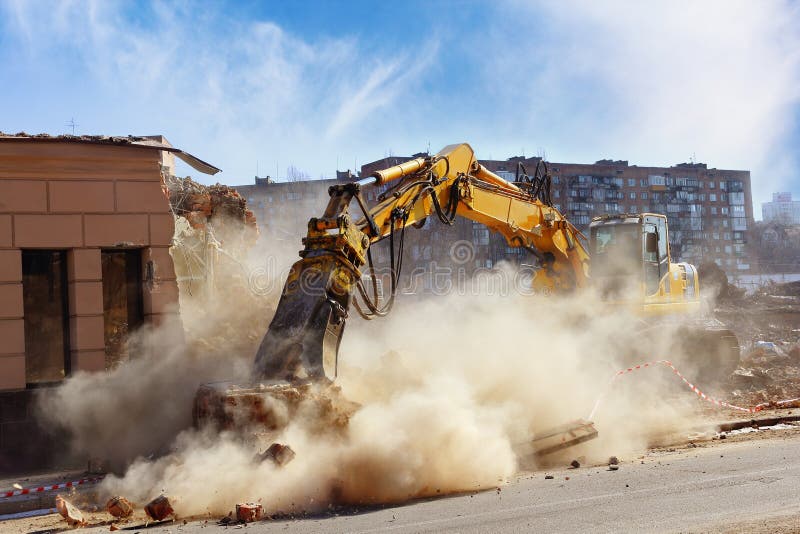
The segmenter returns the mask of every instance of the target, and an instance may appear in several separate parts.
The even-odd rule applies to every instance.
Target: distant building
[[[328,189],[332,184],[352,182],[358,178],[349,171],[337,172],[338,179],[323,179],[279,182],[268,176],[264,178],[256,177],[254,184],[232,186],[246,199],[248,208],[254,213],[262,236],[271,241],[286,241],[300,246],[300,238],[306,234],[308,219],[323,212],[329,198]],[[367,193],[370,200],[374,200],[375,191]]]
[[[669,223],[672,258],[696,263],[713,260],[728,270],[746,270],[750,267],[745,249],[748,230],[753,223],[750,171],[710,169],[704,163],[684,163],[669,167],[641,167],[629,165],[628,161],[603,159],[593,164],[548,163],[548,169],[553,178],[552,199],[555,207],[561,211],[581,230],[586,230],[593,216],[609,213],[653,212],[667,214]],[[472,231],[462,231],[459,235],[472,235],[476,252],[475,267],[490,267],[501,260],[524,261],[525,252],[508,246],[500,235],[493,235],[482,225],[466,221],[457,224],[472,227]],[[506,180],[514,181],[520,165],[532,175],[540,158],[513,157],[506,160],[480,160],[485,167]],[[361,175],[366,176],[378,169],[404,162],[413,157],[392,157],[362,165]]]
[[[773,193],[771,202],[766,202],[762,204],[762,217],[765,222],[777,222],[789,225],[800,225],[800,201],[792,200],[792,195],[789,191],[788,192]]]
[[[669,167],[641,167],[629,165],[627,161],[603,159],[593,164],[547,163],[553,179],[552,201],[580,230],[586,230],[593,216],[608,213],[653,212],[667,214],[669,223],[672,258],[693,262],[714,261],[729,270],[746,270],[750,267],[745,249],[748,229],[753,225],[752,203],[749,171],[712,169],[701,163],[684,163]],[[321,213],[327,202],[329,185],[357,179],[350,171],[337,172],[337,179],[277,183],[269,179],[257,179],[255,184],[236,187],[254,211],[264,235],[297,241],[305,232],[308,218]],[[465,240],[471,242],[474,250],[470,265],[475,269],[492,267],[501,261],[524,262],[532,261],[525,250],[508,246],[500,234],[493,234],[483,225],[459,218],[453,226],[442,225],[432,217],[419,229],[410,229],[406,236],[406,252],[409,262],[433,262],[446,267],[452,242]],[[506,160],[480,160],[484,166],[508,181],[514,181],[520,164],[532,175],[540,158],[513,157]],[[391,156],[361,166],[359,176],[367,176],[375,171],[396,165],[425,154],[416,154],[408,157]],[[390,256],[380,245],[375,251],[376,263],[381,266]],[[367,188],[367,202],[373,202],[377,193],[373,188]]]

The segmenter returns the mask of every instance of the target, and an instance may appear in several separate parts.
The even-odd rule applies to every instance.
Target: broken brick
[[[247,523],[260,520],[263,515],[263,508],[261,504],[255,503],[242,503],[236,505],[236,514],[238,521]]]
[[[85,520],[80,510],[65,499],[59,495],[56,498],[56,508],[58,512],[67,522],[70,526],[85,525]]]
[[[107,504],[106,508],[109,514],[116,518],[126,518],[133,514],[133,505],[126,498],[119,496],[117,496],[110,499]]]
[[[273,443],[264,453],[259,456],[260,461],[269,460],[282,467],[294,459],[296,454],[290,446],[277,443]]]
[[[165,495],[160,495],[145,506],[145,512],[150,518],[156,521],[160,521],[175,513],[168,499]]]

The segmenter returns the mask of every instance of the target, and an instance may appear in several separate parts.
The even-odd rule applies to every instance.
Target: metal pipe
[[[377,184],[378,180],[375,176],[368,176],[370,177],[363,178],[355,182],[358,185],[363,187],[364,186],[370,185]]]
[[[492,185],[505,189],[517,192],[521,192],[521,190],[516,186],[508,182],[499,176],[493,173],[476,161],[474,161],[472,169],[472,175],[481,180]]]
[[[426,158],[419,157],[398,165],[382,170],[374,172],[372,175],[376,180],[376,185],[382,185],[388,182],[396,180],[420,170],[426,165]]]

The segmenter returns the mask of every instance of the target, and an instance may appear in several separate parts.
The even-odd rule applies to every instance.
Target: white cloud
[[[290,164],[309,171],[315,177],[333,174],[338,155],[349,161],[356,154],[365,120],[399,105],[437,54],[435,44],[414,49],[410,44],[387,55],[369,51],[353,37],[311,39],[291,34],[272,22],[235,19],[222,13],[196,13],[197,6],[153,4],[145,22],[133,22],[110,3],[64,3],[49,11],[46,5],[22,2],[5,5],[18,19],[9,28],[17,34],[19,44],[45,69],[72,69],[74,82],[86,88],[82,98],[88,103],[93,117],[77,117],[85,133],[124,134],[129,133],[163,133],[175,144],[224,168],[222,179],[230,183],[249,183],[259,161],[261,173],[274,173],[277,164],[281,177]],[[52,52],[66,49],[76,60],[73,65],[53,64]],[[58,99],[41,104],[55,108]],[[36,37],[25,37],[35,25]]]
[[[533,133],[553,158],[588,161],[603,157],[628,158],[640,164],[670,164],[688,160],[695,152],[698,159],[715,167],[752,169],[756,207],[771,191],[798,180],[796,148],[789,146],[800,102],[800,6],[784,2],[611,2],[508,3],[501,14],[518,23],[506,29],[521,37],[516,53],[503,56],[500,71],[518,73],[518,82],[504,85],[504,96],[520,110],[513,129]]]
[[[706,2],[510,2],[474,10],[450,31],[427,25],[442,18],[435,14],[387,45],[383,37],[296,35],[268,20],[246,20],[242,14],[194,4],[146,4],[134,19],[110,2],[0,2],[6,26],[6,44],[13,44],[17,65],[35,65],[39,72],[62,73],[68,83],[32,107],[39,112],[4,113],[5,129],[58,131],[74,112],[85,133],[163,133],[175,144],[223,168],[226,183],[249,183],[258,161],[261,175],[295,165],[314,176],[331,175],[338,162],[369,161],[390,152],[405,154],[469,140],[482,157],[502,158],[543,147],[552,160],[588,162],[605,157],[624,158],[641,165],[670,165],[692,157],[716,167],[752,169],[756,207],[773,189],[799,189],[797,147],[787,145],[800,134],[796,122],[800,111],[800,5],[783,2],[710,1]],[[15,79],[23,91],[37,89],[23,79]]]

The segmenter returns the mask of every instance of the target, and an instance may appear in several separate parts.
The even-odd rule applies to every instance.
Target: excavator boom
[[[485,169],[475,158],[473,149],[466,143],[447,146],[436,155],[418,158],[377,172],[357,182],[331,186],[329,204],[322,216],[310,219],[300,260],[293,265],[286,282],[274,318],[258,350],[255,363],[255,376],[261,380],[331,380],[336,376],[338,348],[351,307],[367,319],[385,315],[392,308],[402,267],[402,247],[405,228],[422,223],[428,216],[436,216],[444,224],[452,224],[457,216],[466,217],[502,234],[510,247],[523,247],[537,259],[540,268],[533,283],[535,289],[564,291],[585,286],[588,281],[588,254],[578,238],[580,233],[549,201],[549,177],[544,173],[530,177],[524,174],[514,185]],[[389,238],[391,247],[391,295],[383,303],[374,289],[371,295],[363,281],[365,275],[375,277],[369,248],[373,243]],[[376,206],[367,208],[362,195],[362,187],[386,186]],[[364,215],[356,221],[350,211],[354,199]]]

